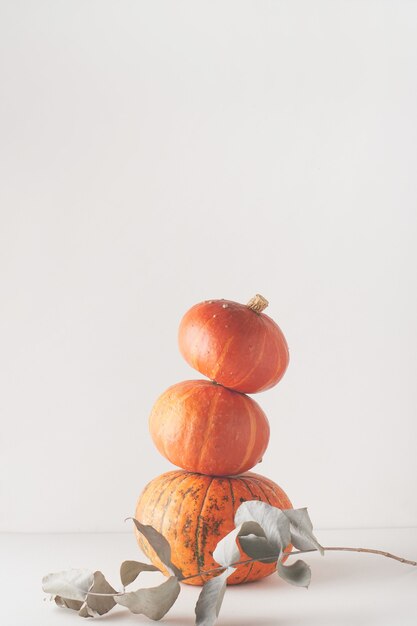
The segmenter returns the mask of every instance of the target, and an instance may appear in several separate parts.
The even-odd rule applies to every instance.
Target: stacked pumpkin
[[[150,432],[157,448],[169,461],[183,469],[166,473],[149,482],[140,496],[135,515],[140,522],[151,525],[164,535],[170,544],[172,562],[182,570],[189,584],[201,585],[215,574],[201,574],[218,567],[212,555],[217,543],[234,528],[234,513],[243,500],[260,500],[282,509],[291,508],[291,503],[281,488],[271,480],[248,470],[261,461],[269,442],[269,422],[259,404],[246,394],[266,390],[278,383],[287,368],[289,357],[286,339],[277,324],[262,311],[269,303],[258,294],[247,305],[225,300],[211,300],[193,306],[182,319],[179,331],[179,348],[186,361],[210,380],[190,380],[170,386],[157,400],[150,415]],[[272,574],[276,564],[253,562],[238,566],[228,580],[229,584],[248,582]],[[163,570],[164,566],[144,537],[137,532],[138,543],[151,560]]]

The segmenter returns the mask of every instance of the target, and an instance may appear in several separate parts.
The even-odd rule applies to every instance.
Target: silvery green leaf
[[[283,512],[290,522],[291,528],[291,542],[298,550],[311,550],[318,549],[323,556],[324,552],[323,547],[319,544],[313,533],[313,526],[306,508],[301,508],[299,509],[293,509],[283,510]]]
[[[290,524],[288,519],[281,510],[264,502],[258,501],[246,501],[241,504],[237,510],[235,516],[235,521],[236,527],[246,521],[256,521],[263,529],[266,537],[274,552],[278,553],[286,548],[289,544],[291,539],[290,528]]]
[[[164,616],[174,603],[178,596],[180,591],[180,586],[176,577],[172,576],[159,586],[150,588],[145,588],[134,592],[130,592],[114,597],[117,603],[126,607],[134,614],[143,614],[154,620],[159,620]]]
[[[271,563],[277,561],[279,554],[274,550],[265,537],[253,535],[240,537],[239,540],[241,546],[246,555],[251,558],[266,563]]]
[[[311,577],[311,569],[303,560],[298,560],[290,566],[286,566],[280,561],[278,561],[277,570],[280,577],[289,583],[297,586],[308,587],[310,583]]]
[[[116,603],[113,596],[100,596],[92,595],[93,593],[106,594],[117,594],[116,590],[108,583],[101,571],[96,571],[94,574],[94,582],[88,593],[86,600],[86,604],[89,609],[98,615],[102,615],[110,611],[115,605]]]
[[[218,543],[213,553],[213,557],[217,563],[226,567],[232,566],[232,565],[240,560],[240,551],[236,542],[237,538],[252,534],[261,537],[265,538],[265,534],[260,525],[256,522],[250,521],[246,521],[230,532],[222,539]]]
[[[133,582],[141,572],[146,571],[160,571],[156,566],[150,564],[138,562],[138,561],[127,560],[122,563],[120,569],[120,576],[123,586],[127,586]]]
[[[56,605],[63,608],[67,608],[73,610],[79,611],[83,604],[83,602],[78,600],[72,600],[64,598],[58,595],[54,598]]]
[[[229,567],[221,574],[205,583],[199,596],[195,609],[196,619],[195,626],[213,626],[215,623],[219,614],[222,602],[225,594],[227,578],[236,570],[234,568]]]
[[[173,564],[171,560],[171,549],[169,544],[165,537],[150,525],[145,525],[133,518],[132,519],[138,531],[143,534],[160,559],[168,569],[172,573],[180,580],[184,577],[180,569]]]
[[[89,570],[83,569],[73,569],[49,574],[44,577],[42,581],[42,586],[44,591],[53,595],[57,595],[68,600],[73,600],[84,601],[90,588],[94,581],[94,573]]]

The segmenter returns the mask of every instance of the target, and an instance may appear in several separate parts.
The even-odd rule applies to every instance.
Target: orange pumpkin
[[[157,400],[152,410],[149,421],[150,433],[159,452],[175,465],[189,471],[218,476],[239,474],[251,468],[261,460],[269,441],[269,425],[267,417],[258,404],[252,398],[206,380],[191,380],[178,383],[168,388]]]
[[[195,305],[184,315],[179,328],[179,348],[186,361],[194,368],[207,377],[231,389],[245,393],[254,393],[269,389],[279,382],[287,367],[289,360],[288,347],[284,336],[278,325],[262,311],[268,303],[265,299],[258,295],[246,305],[226,300],[210,300]]]
[[[184,582],[193,585],[201,585],[213,576],[199,573],[219,567],[212,555],[217,543],[234,528],[234,514],[241,503],[250,500],[260,500],[282,509],[292,508],[291,502],[281,488],[271,480],[252,472],[248,472],[238,477],[213,477],[179,470],[165,473],[152,480],[144,489],[138,501],[135,517],[143,524],[149,524],[162,533],[171,545],[171,560],[187,576],[198,575]],[[275,565],[257,562],[240,565],[228,580],[229,585],[257,580],[275,572]],[[140,547],[155,565],[164,570],[163,566],[153,549],[139,532],[135,530]],[[242,551],[242,560],[247,558]]]

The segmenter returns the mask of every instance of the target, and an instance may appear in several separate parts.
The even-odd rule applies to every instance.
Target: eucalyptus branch
[[[379,550],[364,548],[340,547],[324,547],[323,551],[344,551],[359,552],[375,554],[396,560],[402,563],[411,565],[412,566],[417,566],[417,562],[413,561],[394,555],[391,553]],[[249,559],[240,561],[232,564],[230,567],[236,567],[241,565],[250,564],[254,562],[258,562],[267,561],[272,558],[279,558],[280,554],[270,554],[272,555],[257,559]],[[181,580],[188,580],[200,576],[223,571],[227,568],[224,567],[219,567],[204,571],[186,577]],[[283,554],[287,557],[318,551],[315,549],[308,550],[297,550]]]
[[[382,550],[374,550],[371,548],[350,548],[339,546],[329,546],[322,549],[326,552],[334,551],[349,552],[366,552],[370,554],[377,554],[399,562],[409,565],[417,566],[417,561],[411,561]],[[255,562],[268,561],[273,558],[279,558],[281,554],[269,554],[271,555],[258,559],[247,559],[234,563],[229,567],[238,567],[238,565],[248,565]],[[213,567],[213,569],[203,570],[197,574],[192,574],[183,578],[182,581],[186,580],[190,580],[199,576],[224,572],[228,568],[224,567]],[[89,590],[88,595],[93,596],[110,596],[112,597],[124,595],[125,591],[119,591],[116,593],[96,593]],[[291,552],[285,552],[284,557],[295,556],[298,554],[306,554],[309,552],[317,552],[316,548],[311,550],[294,550]]]
[[[121,590],[117,591],[107,581],[102,572],[83,569],[74,569],[48,574],[42,580],[43,590],[51,595],[59,607],[77,611],[82,618],[104,615],[117,605],[125,606],[134,614],[143,614],[154,620],[160,620],[174,604],[180,592],[180,582],[203,577],[203,585],[195,607],[196,626],[214,626],[217,619],[228,579],[239,566],[249,565],[256,562],[275,563],[278,576],[286,582],[301,587],[308,588],[311,578],[311,568],[300,558],[289,567],[282,562],[289,557],[312,552],[346,551],[379,555],[416,567],[417,562],[398,556],[386,551],[367,548],[332,546],[322,548],[313,534],[313,527],[306,508],[281,510],[256,500],[243,502],[235,513],[235,528],[219,541],[212,555],[217,566],[207,570],[201,570],[191,575],[183,576],[182,570],[171,561],[171,548],[167,540],[159,531],[132,518],[137,530],[143,535],[169,573],[168,577],[155,587],[126,591],[126,587],[135,581],[141,572],[162,570],[157,566],[137,561],[124,561],[120,568]],[[252,558],[242,558],[238,548],[246,549],[242,539],[252,536],[246,555],[251,554]],[[287,544],[293,548],[290,552],[280,550],[278,546]]]
[[[346,551],[362,553],[369,553],[378,555],[393,559],[402,563],[417,567],[417,562],[400,557],[388,552],[374,549],[364,548],[343,547],[335,546],[323,547],[323,551]],[[279,558],[280,554],[271,554],[271,555],[257,559],[248,559],[239,561],[232,564],[231,567],[237,567],[241,565],[246,565],[255,562],[260,562],[267,561],[272,558]],[[204,570],[200,572],[183,578],[182,581],[184,581],[218,572],[220,573],[226,570],[226,567],[221,566],[208,570]],[[284,557],[288,557],[318,551],[315,549],[309,550],[296,550],[288,553],[284,553]],[[112,594],[88,592],[88,595],[99,596],[108,596],[113,597],[123,595],[125,591]]]

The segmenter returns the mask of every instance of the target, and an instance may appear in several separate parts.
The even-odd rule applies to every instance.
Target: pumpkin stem
[[[269,302],[262,295],[258,294],[256,294],[247,304],[246,306],[255,312],[259,314],[260,313],[268,306]]]

